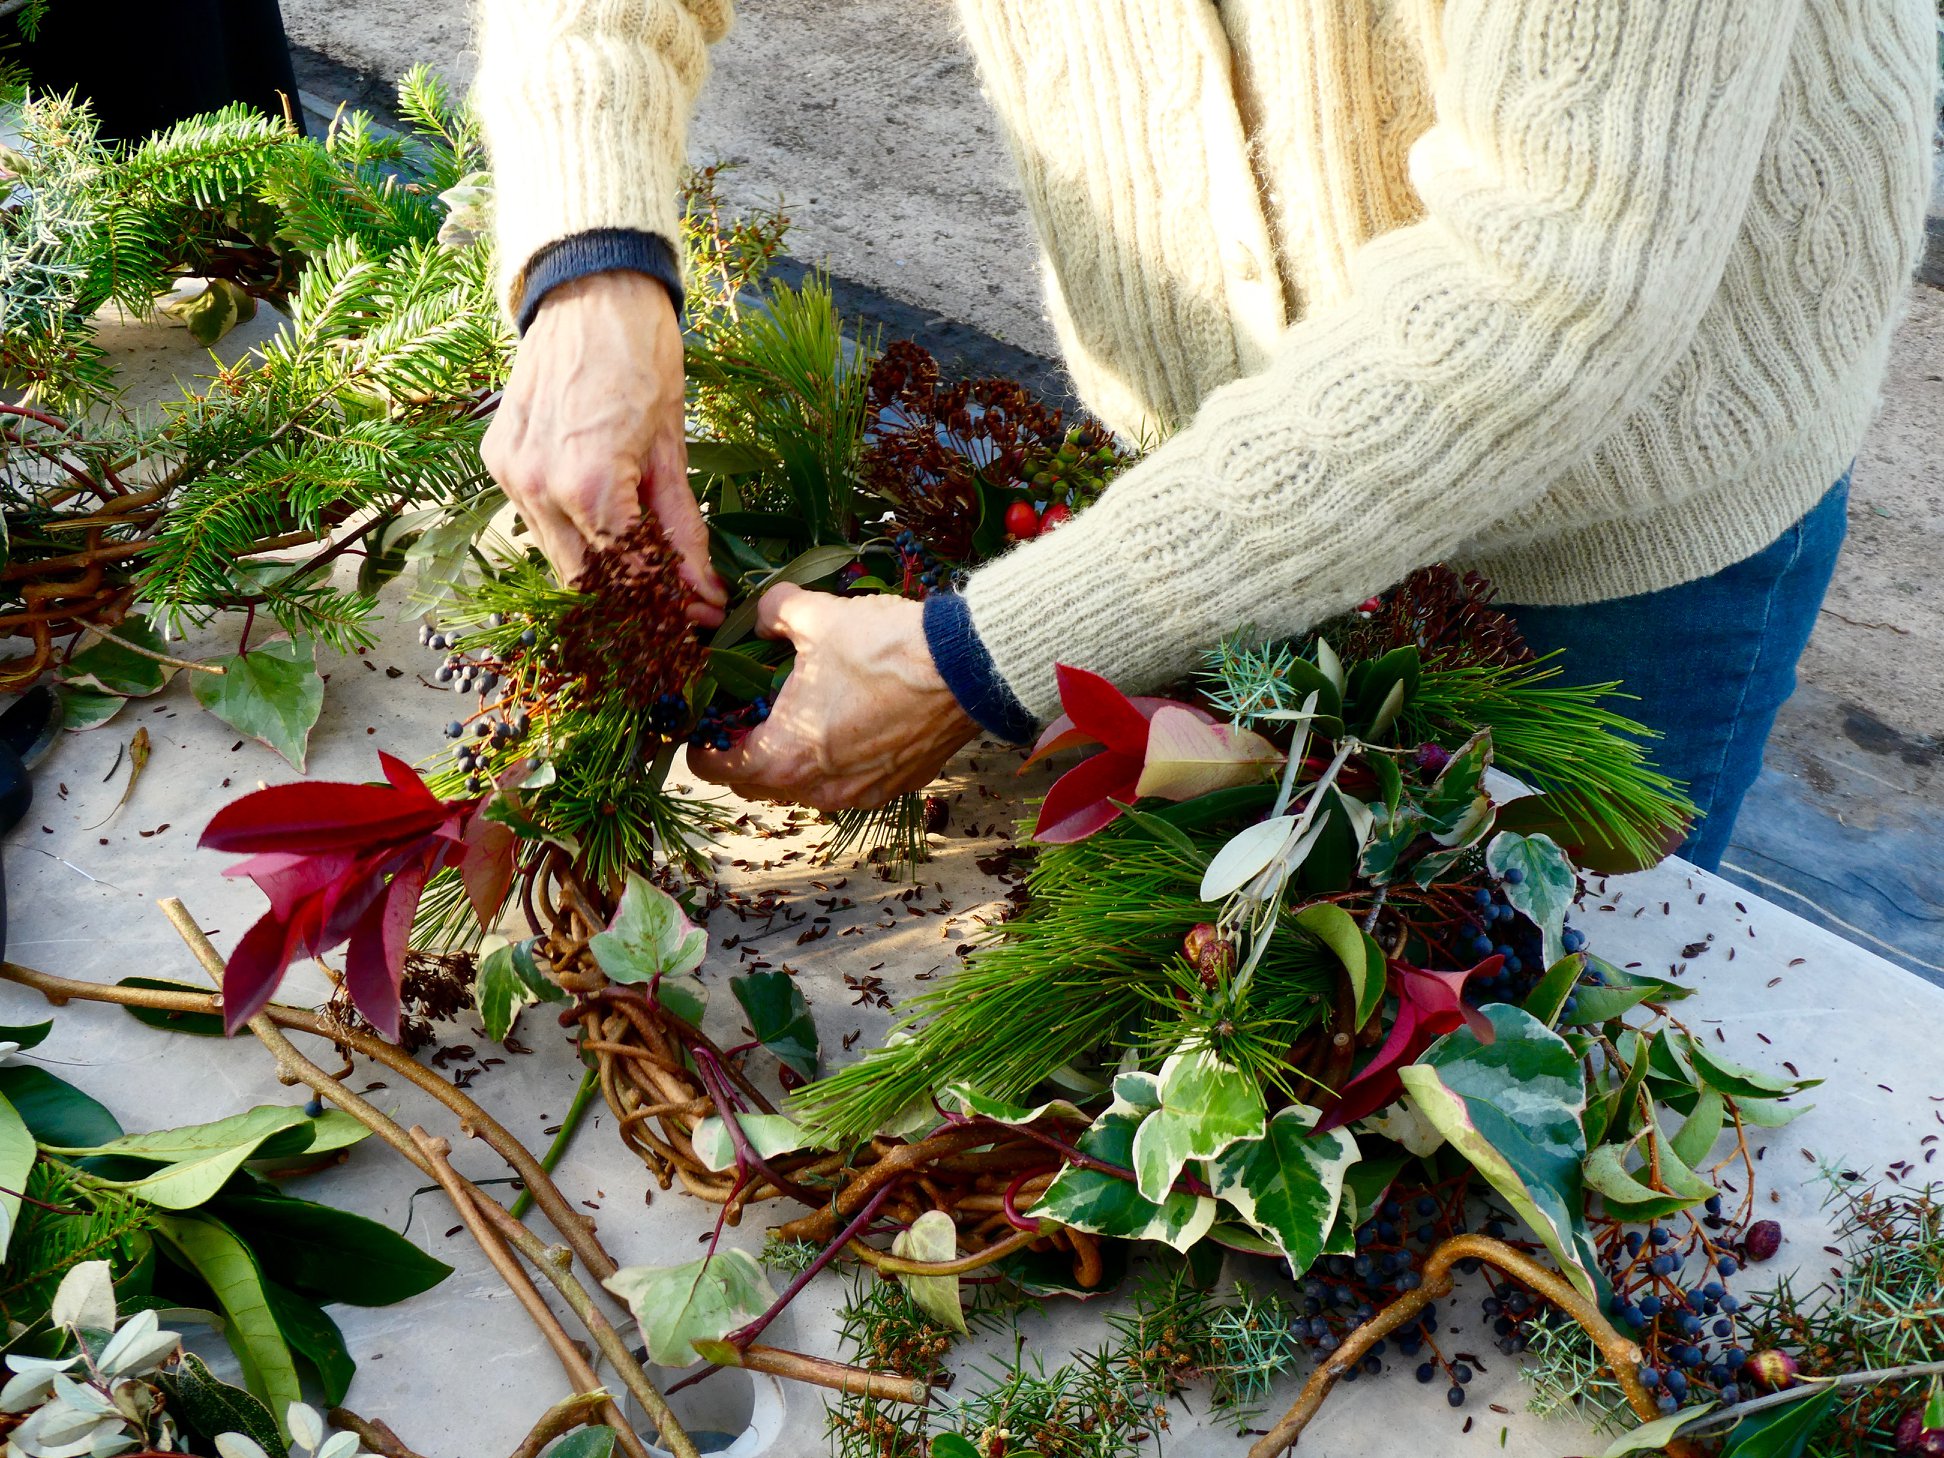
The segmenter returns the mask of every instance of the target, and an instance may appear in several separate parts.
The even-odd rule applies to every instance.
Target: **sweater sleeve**
[[[481,64],[473,93],[495,175],[495,226],[501,302],[511,316],[523,298],[526,267],[541,250],[575,236],[605,230],[626,230],[672,240],[681,237],[677,200],[689,115],[707,71],[707,47],[728,32],[732,0],[482,0],[480,30]]]
[[[1264,370],[1210,394],[1192,420],[1071,522],[974,573],[964,593],[978,637],[1024,709],[1042,720],[1057,710],[1055,662],[1088,666],[1131,692],[1184,675],[1200,651],[1240,625],[1291,636],[1463,546],[1486,525],[1538,535],[1569,528],[1537,508],[1551,480],[1617,428],[1680,358],[1725,270],[1774,113],[1799,0],[1448,0],[1437,123],[1412,153],[1413,181],[1427,209],[1422,221],[1373,239],[1357,256],[1349,296],[1289,329]]]

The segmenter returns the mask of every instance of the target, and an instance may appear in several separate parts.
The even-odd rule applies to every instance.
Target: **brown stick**
[[[918,1405],[927,1404],[930,1394],[930,1385],[919,1379],[847,1365],[788,1350],[756,1344],[740,1350],[728,1341],[697,1340],[692,1344],[700,1355],[717,1366],[739,1367],[829,1388],[845,1394]]]
[[[590,1392],[565,1397],[542,1415],[509,1458],[537,1458],[548,1445],[560,1436],[594,1420],[600,1406],[600,1399]]]
[[[1443,1242],[1427,1257],[1420,1286],[1395,1300],[1346,1336],[1341,1345],[1313,1372],[1295,1402],[1276,1425],[1250,1448],[1248,1458],[1273,1458],[1292,1447],[1339,1379],[1358,1364],[1373,1344],[1409,1322],[1453,1288],[1453,1267],[1463,1259],[1476,1259],[1502,1270],[1569,1314],[1595,1339],[1607,1366],[1642,1422],[1656,1419],[1660,1412],[1639,1381],[1640,1346],[1613,1329],[1597,1307],[1562,1277],[1506,1243],[1478,1235],[1458,1235]],[[1692,1447],[1677,1437],[1663,1450],[1673,1458],[1692,1458]]]
[[[92,623],[83,623],[83,631],[108,642],[127,651],[176,669],[191,670],[220,676],[226,674],[228,670],[220,666],[173,657],[129,641]]]
[[[449,1144],[415,1125],[408,1133],[477,1243],[554,1351],[577,1395],[602,1391],[602,1386],[592,1367],[495,1230],[489,1226],[462,1181],[448,1161]],[[622,1418],[611,1398],[603,1398],[599,1410],[602,1417],[616,1432],[618,1443],[634,1458],[651,1458],[645,1443]],[[691,1444],[686,1458],[697,1458]],[[684,1445],[670,1442],[679,1454]]]
[[[386,1423],[376,1420],[368,1420],[344,1407],[335,1407],[328,1410],[326,1417],[333,1427],[356,1434],[361,1445],[379,1458],[423,1458],[408,1447]]]

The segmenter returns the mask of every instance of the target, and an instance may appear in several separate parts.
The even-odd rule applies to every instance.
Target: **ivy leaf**
[[[629,1267],[618,1271],[602,1284],[633,1311],[653,1362],[670,1369],[688,1366],[696,1360],[693,1340],[719,1340],[765,1311],[775,1297],[759,1265],[746,1251],[724,1248],[700,1260],[673,1267]]]
[[[1728,1434],[1720,1458],[1800,1458],[1837,1401],[1839,1390],[1832,1386],[1794,1403],[1744,1418]]]
[[[564,1438],[548,1450],[547,1458],[612,1458],[615,1448],[616,1430],[604,1425],[582,1428]]]
[[[690,921],[676,899],[637,872],[631,872],[610,928],[589,939],[588,946],[601,970],[615,983],[634,984],[689,975],[701,964],[707,948],[707,934]],[[665,988],[660,991],[665,1001],[673,989]]]
[[[1502,888],[1508,902],[1542,930],[1546,965],[1553,966],[1566,955],[1563,940],[1564,921],[1577,888],[1576,874],[1564,852],[1551,838],[1540,833],[1526,837],[1506,830],[1493,838],[1487,852],[1488,869],[1504,883]],[[1516,884],[1504,880],[1508,871],[1521,871]]]
[[[955,1106],[959,1112],[982,1117],[1010,1126],[1030,1125],[1048,1114],[1056,1112],[1078,1120],[1085,1117],[1076,1105],[1064,1099],[1058,1099],[1027,1108],[989,1097],[965,1085],[953,1085],[940,1093],[940,1102],[949,1108]]]
[[[280,638],[255,646],[249,654],[209,660],[226,671],[222,675],[194,674],[193,694],[200,705],[223,721],[281,754],[300,774],[304,771],[309,733],[320,715],[325,687],[316,669],[313,642]]]
[[[891,1249],[893,1255],[916,1261],[945,1262],[957,1257],[956,1227],[950,1215],[940,1210],[931,1210],[923,1213],[894,1239]],[[897,1278],[920,1311],[947,1328],[965,1334],[967,1329],[959,1293],[959,1279],[956,1275],[924,1276],[900,1274]]]
[[[1386,986],[1386,968],[1382,948],[1360,928],[1354,917],[1333,903],[1317,903],[1303,909],[1294,919],[1295,923],[1323,943],[1343,965],[1352,990],[1355,1007],[1354,1029],[1362,1029],[1382,1004]]]
[[[1267,1113],[1260,1086],[1240,1070],[1222,1062],[1210,1049],[1198,1048],[1190,1052],[1176,1052],[1165,1061],[1159,1075],[1160,1106],[1143,1119],[1132,1143],[1132,1158],[1141,1197],[1156,1204],[1164,1200],[1187,1162],[1213,1158],[1238,1140],[1262,1137]]]
[[[514,947],[506,938],[495,935],[484,938],[473,986],[475,1004],[481,1016],[486,1036],[495,1043],[504,1043],[511,1032],[520,1010],[538,999],[515,964]]]
[[[18,1218],[22,1192],[26,1187],[30,1171],[38,1156],[36,1143],[23,1118],[10,1102],[0,1095],[0,1257],[4,1257]]]
[[[810,1141],[799,1126],[786,1116],[742,1112],[736,1116],[738,1126],[758,1157],[764,1159],[808,1147]],[[691,1143],[698,1159],[714,1173],[735,1168],[735,1144],[720,1115],[709,1115],[697,1123],[691,1135]]]
[[[1336,1220],[1346,1172],[1359,1158],[1358,1146],[1347,1130],[1311,1136],[1318,1112],[1301,1105],[1291,1105],[1269,1119],[1263,1138],[1233,1144],[1209,1164],[1209,1183],[1216,1196],[1231,1204],[1252,1227],[1271,1239],[1289,1263],[1292,1276],[1299,1276],[1318,1258]]]
[[[1205,1235],[1215,1220],[1217,1205],[1213,1199],[1171,1190],[1159,1204],[1144,1199],[1133,1181],[1093,1169],[1070,1165],[1060,1171],[1031,1212],[1082,1231],[1121,1238],[1158,1240],[1184,1252]],[[1130,1163],[1136,1131],[1143,1121],[1143,1114],[1119,1099],[1079,1138],[1077,1148],[1095,1158],[1124,1168]]]
[[[71,732],[81,732],[102,726],[112,720],[130,701],[127,697],[86,687],[66,686],[59,691],[62,708],[62,727]]]
[[[784,1064],[806,1081],[818,1076],[820,1041],[806,1001],[794,978],[780,971],[759,971],[730,979],[731,991],[749,1019],[750,1032]]]
[[[1472,844],[1491,821],[1492,805],[1484,787],[1484,776],[1492,761],[1493,746],[1489,730],[1481,730],[1459,747],[1419,801],[1430,833],[1439,845],[1450,848]]]
[[[73,655],[59,673],[62,682],[77,689],[89,689],[124,697],[147,697],[162,690],[176,671],[173,667],[124,647],[123,643],[133,644],[156,653],[167,653],[167,645],[144,617],[129,618],[113,630],[120,642],[101,639]]]
[[[1451,1032],[1426,1051],[1421,1061],[1399,1072],[1420,1111],[1473,1165],[1541,1238],[1565,1275],[1588,1299],[1597,1299],[1595,1282],[1582,1253],[1583,1178],[1581,1166],[1586,1154],[1581,1118],[1586,1096],[1579,1060],[1562,1038],[1518,1008],[1495,1003],[1482,1010],[1496,1036],[1486,1045],[1468,1026]]]

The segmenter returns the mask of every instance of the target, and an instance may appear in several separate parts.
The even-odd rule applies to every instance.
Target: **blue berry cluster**
[[[909,528],[898,531],[894,541],[901,555],[907,589],[914,580],[929,590],[949,581],[950,570]]]
[[[690,748],[727,750],[734,744],[736,735],[753,728],[767,719],[772,708],[768,697],[759,697],[748,704],[727,706],[714,702],[706,705],[688,739]]]
[[[1727,1406],[1739,1401],[1748,1389],[1745,1368],[1749,1353],[1737,1341],[1737,1316],[1743,1304],[1723,1283],[1741,1270],[1741,1262],[1704,1232],[1725,1228],[1720,1195],[1705,1202],[1704,1217],[1684,1244],[1666,1225],[1656,1223],[1608,1242],[1603,1251],[1616,1294],[1612,1313],[1622,1328],[1635,1334],[1647,1356],[1638,1374],[1663,1412],[1672,1413],[1691,1400],[1707,1396]]]
[[[1456,928],[1460,948],[1480,960],[1498,954],[1503,960],[1499,970],[1489,977],[1476,978],[1467,986],[1470,997],[1480,1004],[1495,1002],[1521,1003],[1543,977],[1546,971],[1542,932],[1507,901],[1502,888],[1480,887],[1473,892],[1473,914]],[[1561,936],[1567,954],[1583,953],[1588,944],[1584,933],[1568,925]],[[1586,985],[1600,985],[1604,979],[1590,964],[1579,980]],[[1515,867],[1508,871],[1503,884],[1518,885],[1523,874]],[[1568,996],[1563,1009],[1569,1014],[1576,1010],[1575,998]]]
[[[494,755],[524,740],[532,724],[527,709],[509,698],[505,666],[489,648],[465,648],[460,633],[422,624],[419,636],[422,645],[443,655],[432,676],[434,682],[451,688],[456,694],[476,696],[480,711],[469,719],[449,721],[444,736],[458,742],[454,752],[456,765],[466,773],[465,787],[472,795],[484,792]],[[533,628],[523,630],[517,641],[522,648],[531,647],[537,639]],[[484,623],[489,630],[505,626],[504,616],[493,614]]]

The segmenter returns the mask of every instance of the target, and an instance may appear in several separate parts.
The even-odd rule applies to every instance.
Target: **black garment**
[[[53,0],[34,39],[17,52],[38,90],[61,93],[74,90],[94,106],[103,139],[135,141],[184,118],[240,100],[272,115],[284,115],[287,96],[290,114],[299,117],[296,83],[277,0]]]

